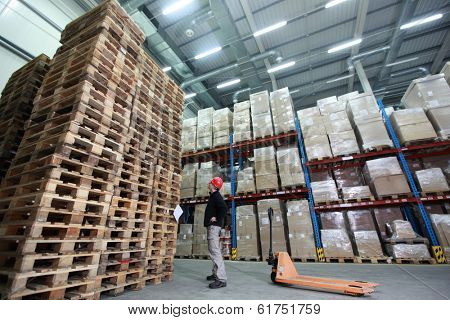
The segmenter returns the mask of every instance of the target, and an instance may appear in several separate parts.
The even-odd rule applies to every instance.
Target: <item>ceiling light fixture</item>
[[[332,0],[334,1],[329,1],[329,2],[325,4],[325,8],[329,8],[337,5],[347,1],[348,0]]]
[[[163,15],[168,15],[181,9],[190,4],[194,0],[181,0],[168,7],[163,10]]]
[[[218,52],[222,50],[222,47],[216,47],[204,52],[203,52],[199,54],[194,57],[196,60],[201,59],[208,56]]]
[[[280,22],[279,22],[263,29],[257,31],[252,35],[255,37],[257,37],[261,35],[272,31],[280,28],[286,25],[287,25],[287,21],[282,21]]]
[[[343,50],[350,47],[354,46],[361,43],[363,39],[359,38],[339,45],[328,50],[328,53],[332,53]]]
[[[400,27],[401,31],[402,30],[410,28],[423,24],[433,21],[441,19],[443,16],[444,15],[440,13],[428,17],[416,20],[405,24]]]
[[[272,73],[283,69],[288,68],[294,65],[295,65],[296,62],[294,61],[290,61],[292,62],[283,63],[285,64],[278,65],[267,70],[268,73]]]
[[[335,82],[342,80],[347,79],[353,76],[354,75],[349,75],[345,76],[334,79],[326,81],[327,84]]]
[[[171,70],[173,68],[169,66],[168,67],[164,67],[162,70],[163,72],[167,72]]]
[[[405,63],[417,60],[418,58],[419,57],[415,57],[413,58],[402,60],[388,64],[387,63],[386,67],[389,67]]]
[[[185,95],[185,100],[188,99],[195,97],[197,94],[198,93],[190,93]]]
[[[223,88],[228,87],[241,82],[241,79],[235,79],[219,84],[218,86],[217,84],[217,89],[219,89]]]

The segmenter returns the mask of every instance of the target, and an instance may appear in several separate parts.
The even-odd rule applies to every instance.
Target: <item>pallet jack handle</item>
[[[269,226],[269,255],[267,261],[269,265],[273,265],[274,263],[273,249],[272,238],[272,228],[273,210],[271,206],[268,210]]]

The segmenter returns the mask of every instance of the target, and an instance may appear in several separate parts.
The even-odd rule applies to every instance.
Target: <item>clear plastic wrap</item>
[[[383,257],[383,253],[378,235],[376,231],[354,231],[353,234],[353,238],[357,251],[357,255],[360,257],[366,258]]]
[[[416,171],[416,176],[420,186],[422,192],[446,192],[450,190],[448,185],[447,180],[441,168],[431,168],[423,170]]]
[[[317,107],[313,107],[302,109],[297,111],[297,115],[300,121],[303,119],[305,119],[316,116],[320,116],[321,115],[320,112],[319,107],[315,106]]]
[[[357,167],[351,167],[347,168],[343,168],[333,169],[333,173],[338,189],[345,187],[354,187],[364,185],[364,178],[362,174],[361,168]],[[328,180],[326,179],[319,179],[322,180]]]
[[[263,200],[258,200],[257,205],[260,231],[261,249],[263,258],[268,257],[269,241],[270,240],[269,235],[270,230],[269,225],[268,210],[271,206],[273,210],[273,226],[272,230],[273,234],[273,252],[282,251],[286,251],[287,248],[286,243],[285,232],[284,213],[283,215],[284,209],[279,199],[267,199]]]
[[[344,200],[357,199],[363,199],[372,197],[372,194],[370,189],[369,186],[356,186],[352,187],[343,187],[341,191],[342,191],[342,196]]]
[[[191,118],[183,120],[182,131],[181,142],[182,148],[182,152],[191,152],[196,150],[197,134],[197,117],[193,117],[195,118]]]
[[[434,230],[439,243],[443,249],[445,257],[450,260],[450,214],[431,214],[430,217],[431,223]]]
[[[255,94],[250,94],[250,98],[251,112],[252,116],[265,114],[264,115],[270,114],[270,108],[269,95],[268,91],[261,91],[263,92],[253,93]]]
[[[332,133],[328,135],[332,152],[334,157],[354,154],[360,152],[360,150],[353,130],[342,132],[336,133]]]
[[[281,181],[281,187],[304,185],[305,182],[303,170],[302,168],[298,151],[298,148],[294,147],[281,147],[277,149],[277,160],[279,176]]]
[[[328,212],[324,212],[320,214],[320,218],[322,227],[322,229],[346,229],[345,221],[343,212],[339,211],[331,212],[332,211]]]
[[[268,114],[264,114],[252,115],[253,133],[253,139],[260,138],[268,136],[272,136],[273,134],[272,118],[269,111],[269,113]]]
[[[354,257],[354,255],[349,237],[347,233],[344,229],[324,229],[320,231],[324,252],[325,258],[347,258]]]
[[[410,85],[401,100],[402,104],[407,108],[422,108],[426,110],[434,108],[438,108],[448,106],[450,105],[450,88],[445,79],[443,74],[435,74],[437,75],[432,75],[412,81]]]
[[[427,157],[422,159],[424,169],[434,168],[438,167],[441,168],[447,178],[447,181],[450,181],[450,159],[447,155],[443,155],[441,156]]]
[[[321,115],[327,115],[335,113],[342,111],[344,111],[346,107],[345,103],[341,101],[333,101],[335,102],[331,102],[318,105],[320,110]]]
[[[304,138],[304,142],[308,160],[328,158],[332,158],[332,154],[327,135],[316,135],[318,136],[313,136],[306,138]]]
[[[324,105],[331,103],[336,102],[338,101],[336,96],[331,96],[329,97],[317,100],[317,105],[319,108]]]
[[[197,124],[197,137],[203,137],[212,136],[213,131],[212,133],[213,118],[214,108],[209,108],[201,109],[198,111]]]
[[[198,163],[189,163],[184,165],[182,173],[182,177],[180,191],[180,196],[182,199],[189,198],[193,198],[195,195],[196,179],[197,175]]]
[[[431,123],[429,121],[425,122],[397,127],[395,129],[399,141],[402,145],[406,143],[411,142],[429,139],[433,139],[437,137],[437,135]]]
[[[180,224],[179,227],[179,232],[177,238],[177,240],[176,255],[183,256],[189,256],[192,254],[193,244],[193,225],[191,224]]]
[[[358,91],[355,91],[348,93],[337,97],[338,101],[341,101],[347,103],[347,101],[359,95],[359,93]]]
[[[259,256],[258,249],[257,231],[256,213],[254,205],[247,205],[245,206],[240,206],[236,208],[236,231],[238,250],[238,255],[241,257],[255,257]]]
[[[407,195],[411,193],[411,190],[404,174],[398,174],[400,175],[395,175],[380,177],[375,178],[374,180],[370,182],[371,192],[378,197],[390,196],[397,195]]]
[[[221,188],[220,193],[224,196],[230,196],[231,194],[231,182],[224,182],[223,185],[222,190]]]
[[[366,150],[371,150],[375,149],[379,147],[393,147],[393,143],[390,138],[388,134],[387,130],[382,120],[377,120],[370,122],[357,124],[355,128],[355,133],[359,143],[360,148],[365,151]]]
[[[288,225],[289,233],[308,232],[312,232],[312,225],[310,212],[309,207],[308,200],[293,200],[286,202],[287,213],[286,213]]]
[[[250,101],[244,101],[234,105],[233,124],[233,136],[234,142],[239,142],[253,139],[252,138],[251,122],[250,111]]]
[[[242,169],[237,172],[237,188],[236,192],[237,194],[250,193],[254,193],[256,192],[253,168],[252,167],[248,167],[243,169]]]
[[[394,111],[391,115],[390,118],[391,124],[395,127],[393,128],[408,125],[420,123],[429,121],[423,109],[421,108],[413,108],[411,109],[407,109]]]
[[[323,116],[323,120],[326,130],[327,134],[338,133],[348,131],[353,131],[353,129],[345,111],[339,111],[341,112],[333,113],[329,114],[325,116]]]
[[[229,136],[231,132],[232,128],[233,118],[233,113],[228,108],[219,109],[214,111],[213,116],[213,146],[215,147],[229,144]]]
[[[388,157],[382,158],[366,161],[363,171],[367,181],[373,181],[374,178],[393,175],[402,174],[403,172],[398,161],[397,157]]]
[[[276,163],[275,150],[273,146],[267,147],[254,149],[254,164],[255,168],[256,188],[258,191],[272,189],[278,189],[278,176]]]
[[[351,210],[346,212],[346,214],[350,229],[350,230],[354,232],[359,231],[376,231],[376,228],[370,210]]]
[[[207,162],[201,163],[200,168],[197,172],[196,193],[196,197],[205,197],[209,195],[209,189],[208,185],[212,178],[220,175],[220,167],[215,163],[211,161]]]
[[[336,186],[334,181],[332,180],[327,180],[329,181],[312,182],[311,185],[314,200],[316,204],[318,203],[330,201],[335,201],[339,200],[339,198]]]
[[[293,103],[288,88],[286,87],[275,91],[270,93],[270,104],[272,113],[274,129],[274,134],[279,134],[290,131],[295,130],[295,125],[293,109]]]
[[[347,101],[347,105],[346,110],[351,122],[355,125],[381,120],[382,119],[375,97],[371,94],[363,93],[358,95]]]
[[[394,240],[403,239],[415,239],[417,236],[412,227],[410,222],[409,221],[401,220],[395,220],[387,224],[387,229],[389,238]]]
[[[377,227],[380,232],[381,238],[383,239],[387,238],[387,227],[386,229],[387,224],[395,220],[401,220],[403,219],[403,215],[400,209],[400,207],[384,207],[380,208],[376,208],[373,210],[374,214],[375,221],[377,225]]]
[[[438,136],[444,139],[448,139],[450,136],[450,106],[446,107],[429,109],[427,115],[435,130]]]
[[[302,132],[303,138],[310,138],[314,136],[325,135],[327,134],[327,132],[324,121],[323,122],[323,117],[319,115],[320,116],[314,116],[302,118],[298,121],[300,121],[300,125]]]
[[[192,253],[195,255],[209,255],[208,245],[207,240],[207,230],[204,226],[204,217],[206,206],[206,204],[200,204],[195,206],[194,215],[193,234],[193,238]]]
[[[394,258],[405,259],[430,259],[431,257],[427,247],[425,244],[396,244],[392,245],[386,245],[386,249],[389,255]]]

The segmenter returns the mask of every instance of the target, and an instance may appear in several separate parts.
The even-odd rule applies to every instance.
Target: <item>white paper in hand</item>
[[[177,222],[178,222],[179,219],[183,213],[183,210],[182,209],[178,204],[173,213],[173,214]]]

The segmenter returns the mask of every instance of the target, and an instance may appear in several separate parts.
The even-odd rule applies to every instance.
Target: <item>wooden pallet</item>
[[[315,202],[315,203],[317,206],[326,205],[340,204],[344,202],[342,201],[344,200],[340,199],[338,200],[328,201],[330,200],[325,201]]]
[[[292,261],[296,262],[309,263],[313,263],[318,262],[318,258],[316,257],[309,258],[299,257],[291,257]]]
[[[412,193],[405,193],[403,194],[388,195],[382,196],[376,196],[376,200],[394,200],[404,198],[412,197]]]
[[[402,258],[393,258],[394,263],[399,264],[436,264],[436,260],[432,258],[428,259],[420,259]]]
[[[424,244],[428,245],[429,244],[429,240],[427,238],[423,237],[418,237],[409,239],[401,238],[396,239],[388,238],[383,240],[384,243],[393,245],[398,244]]]
[[[252,261],[256,262],[261,261],[261,257],[259,256],[238,256],[237,259],[239,261]]]
[[[177,259],[191,259],[192,257],[192,255],[175,255],[174,257]]]
[[[193,254],[192,257],[194,259],[204,260],[208,260],[210,259],[209,255],[203,255]]]
[[[438,138],[429,138],[427,139],[423,139],[412,141],[408,141],[403,144],[403,145],[407,147],[412,146],[420,145],[425,144],[433,143],[439,140]]]
[[[343,199],[343,202],[346,203],[357,203],[371,201],[375,201],[375,197],[371,196],[369,197],[356,198],[350,199]]]
[[[378,152],[391,149],[394,147],[391,145],[380,145],[378,146],[373,146],[369,148],[364,149],[363,152],[364,153],[374,152]]]
[[[438,191],[436,192],[420,192],[421,196],[421,197],[438,196],[442,196],[449,195],[450,193],[449,191]]]
[[[356,263],[360,263],[361,264],[365,263],[378,264],[391,264],[392,262],[392,258],[390,257],[356,257]]]
[[[278,190],[278,188],[270,188],[266,189],[260,189],[256,191],[259,193],[264,193],[277,192]]]
[[[355,257],[327,257],[325,258],[326,262],[331,263],[357,263],[357,258]]]

